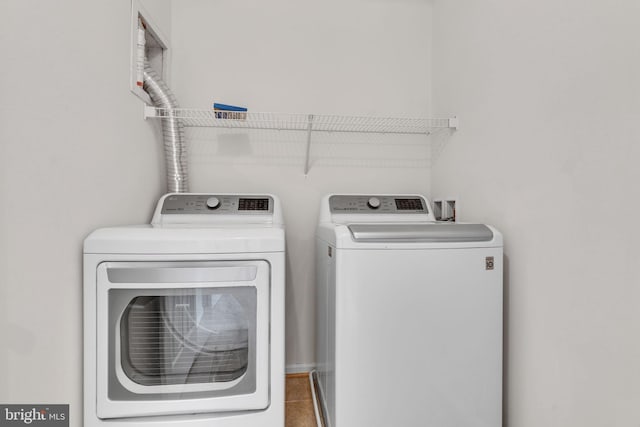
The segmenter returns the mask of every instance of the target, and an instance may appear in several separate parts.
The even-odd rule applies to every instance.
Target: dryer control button
[[[376,209],[380,207],[381,203],[380,199],[376,197],[372,197],[368,199],[367,205],[372,209]]]
[[[207,199],[206,204],[209,209],[217,209],[220,205],[220,200],[216,197],[211,197]]]

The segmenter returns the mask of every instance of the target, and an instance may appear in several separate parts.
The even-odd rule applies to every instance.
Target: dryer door
[[[269,264],[265,261],[248,261],[220,262],[106,262],[98,265],[97,355],[98,418],[108,418],[262,409],[269,405]]]

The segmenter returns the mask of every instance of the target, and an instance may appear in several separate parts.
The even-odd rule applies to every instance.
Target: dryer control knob
[[[216,197],[211,197],[207,199],[206,204],[209,209],[217,209],[220,205],[220,200]]]
[[[380,207],[381,203],[380,199],[376,197],[372,197],[368,199],[367,205],[372,209],[376,209]]]

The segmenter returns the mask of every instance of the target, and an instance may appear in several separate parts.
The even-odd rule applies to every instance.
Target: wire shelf
[[[400,118],[353,116],[326,115],[283,113],[239,112],[187,109],[170,109],[150,107],[145,107],[145,118],[176,118],[181,119],[184,126],[191,127],[210,127],[233,128],[323,132],[389,133],[408,134],[428,134],[438,129],[457,129],[457,118]]]
[[[437,130],[448,129],[458,129],[458,118],[407,118],[376,117],[279,113],[243,112],[213,110],[157,108],[152,106],[145,106],[144,114],[146,118],[173,118],[180,119],[184,127],[198,127],[252,129],[293,131],[306,132],[306,149],[304,174],[308,173],[310,166],[310,159],[311,135],[318,132],[327,132],[429,135]]]

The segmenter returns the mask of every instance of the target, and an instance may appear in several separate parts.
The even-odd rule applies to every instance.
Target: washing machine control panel
[[[428,214],[428,208],[426,200],[419,196],[392,196],[370,195],[334,195],[329,198],[329,205],[332,214],[412,214],[421,213]]]
[[[230,215],[239,215],[254,214],[267,215],[273,213],[273,199],[269,196],[224,195],[206,194],[175,194],[169,196],[165,199],[162,207],[161,214],[165,215],[186,214],[192,215],[196,214],[207,215],[213,214]]]

